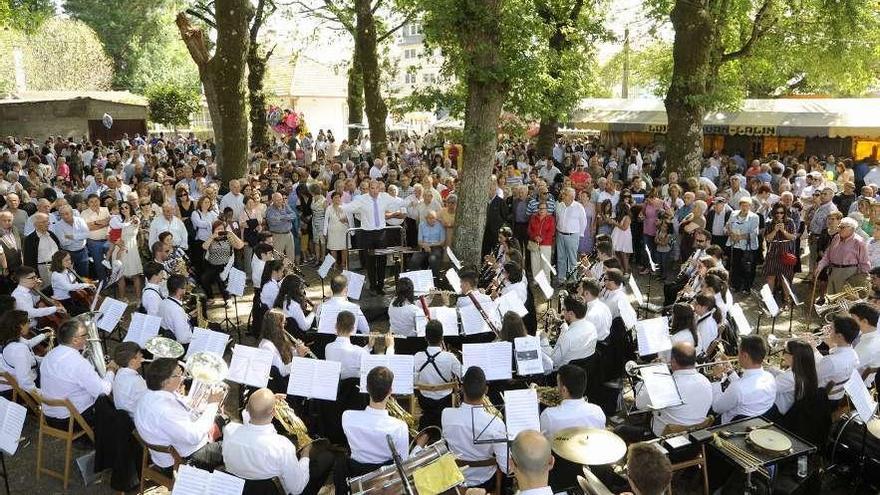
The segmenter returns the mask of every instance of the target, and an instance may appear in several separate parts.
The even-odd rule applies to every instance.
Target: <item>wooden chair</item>
[[[489,467],[494,466],[496,467],[495,476],[495,480],[496,488],[493,495],[499,495],[501,494],[503,478],[502,471],[497,468],[497,461],[494,457],[485,459],[470,461],[456,458],[455,462],[458,467],[462,467],[466,466],[471,467]]]
[[[132,434],[143,448],[139,494],[144,494],[144,489],[145,481],[150,480],[164,487],[170,491],[173,489],[174,481],[173,477],[165,474],[161,469],[151,462],[150,450],[171,455],[173,459],[172,471],[176,470],[183,460],[174,447],[170,446],[159,446],[146,443],[135,429]]]
[[[850,410],[849,402],[845,394],[842,399],[838,399],[836,405],[831,412],[831,421],[834,423]],[[848,379],[838,382],[830,381],[826,384],[825,389],[826,393],[829,398],[833,395],[842,393],[845,385],[848,381]]]
[[[27,391],[22,389],[14,376],[8,372],[0,372],[0,383],[4,383],[10,386],[12,390],[12,402],[19,402],[18,398],[21,398],[21,402],[31,411],[35,414],[39,414],[40,408],[33,396]]]
[[[671,465],[672,473],[693,467],[697,467],[701,470],[703,479],[703,491],[704,495],[709,495],[709,484],[707,468],[707,458],[705,450],[705,444],[701,444],[694,457]],[[715,420],[714,415],[709,415],[705,420],[698,424],[689,426],[667,424],[662,433],[662,436],[673,434],[699,430],[712,426]],[[668,490],[672,493],[671,481]]]
[[[71,462],[73,441],[86,434],[94,443],[95,437],[94,432],[84,419],[68,399],[59,400],[45,398],[36,390],[31,393],[40,405],[39,412],[39,429],[38,438],[36,471],[38,480],[43,473],[63,481],[64,490],[68,489]],[[43,466],[43,449],[45,436],[53,437],[62,440],[65,444],[65,451],[64,472],[55,471]],[[49,425],[43,410],[45,406],[56,407],[65,407],[69,413],[66,431]],[[77,425],[82,429],[76,430]]]

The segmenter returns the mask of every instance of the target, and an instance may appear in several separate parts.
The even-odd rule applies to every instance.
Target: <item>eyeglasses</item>
[[[82,333],[74,336],[74,338],[78,339],[83,338],[84,338],[88,337],[88,333]]]

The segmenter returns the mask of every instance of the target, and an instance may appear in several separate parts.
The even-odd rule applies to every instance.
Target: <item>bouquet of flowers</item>
[[[273,105],[268,108],[267,113],[267,121],[269,125],[274,131],[287,137],[298,136],[303,137],[308,131],[303,114],[294,111],[290,109],[283,110],[279,107]]]

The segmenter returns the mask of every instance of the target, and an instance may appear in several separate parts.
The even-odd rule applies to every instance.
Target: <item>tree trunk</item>
[[[355,43],[360,45],[359,57],[363,81],[365,109],[369,125],[372,155],[376,158],[387,151],[387,135],[385,125],[385,121],[387,117],[387,108],[381,94],[380,81],[381,72],[379,66],[377,48],[377,35],[375,21],[372,10],[372,2],[368,0],[355,0],[357,20]]]
[[[176,22],[184,42],[198,68],[212,120],[216,150],[217,171],[223,181],[242,177],[245,173],[248,148],[247,121],[245,110],[245,69],[249,43],[248,30],[253,8],[249,0],[215,0],[215,16],[217,27],[216,47],[213,55],[208,51],[207,37],[199,28],[192,26],[184,13],[177,14]]]
[[[348,106],[348,124],[363,124],[364,102],[364,89],[360,58],[360,50],[357,36],[354,36],[354,48],[352,56],[352,64],[348,72],[347,102]],[[348,127],[348,139],[349,143],[353,143],[359,136],[360,128]]]
[[[554,117],[543,117],[540,122],[540,125],[537,137],[536,150],[538,156],[551,156],[553,145],[555,141],[559,126],[558,120]]]
[[[713,55],[716,48],[716,28],[711,15],[700,3],[683,0],[677,0],[671,14],[671,19],[675,32],[673,47],[673,73],[665,101],[668,122],[666,152],[666,173],[677,171],[680,178],[697,176],[701,169],[703,153],[703,131],[702,120],[706,110],[705,102],[708,98],[712,79],[717,72],[712,66]]]
[[[266,96],[263,85],[263,80],[265,75],[268,57],[261,56],[258,52],[259,45],[251,45],[248,51],[247,63],[248,67],[247,86],[248,84],[249,118],[251,129],[251,145],[263,149],[267,142]]]

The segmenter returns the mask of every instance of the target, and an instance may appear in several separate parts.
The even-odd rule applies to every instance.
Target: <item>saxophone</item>
[[[492,404],[487,395],[484,395],[481,402],[484,409],[487,413],[500,419],[502,416],[495,406]]]
[[[416,420],[413,415],[406,411],[397,401],[392,395],[388,400],[386,405],[388,413],[390,416],[404,421],[407,425],[410,434],[414,439],[419,433]]]
[[[302,449],[315,441],[309,434],[305,423],[298,417],[290,406],[283,397],[276,396],[274,404],[274,413],[275,417],[287,433],[296,439],[298,450]]]

